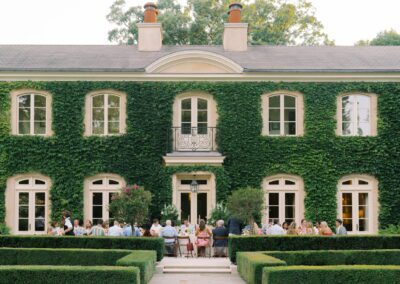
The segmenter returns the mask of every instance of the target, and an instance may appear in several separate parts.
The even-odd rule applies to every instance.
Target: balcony
[[[168,136],[168,145],[167,154],[164,158],[166,165],[198,165],[202,164],[211,165],[222,165],[224,158],[217,150],[217,146],[215,141],[217,128],[215,127],[172,127]]]

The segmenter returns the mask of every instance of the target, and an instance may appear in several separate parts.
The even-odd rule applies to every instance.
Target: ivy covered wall
[[[336,196],[337,182],[342,176],[355,173],[372,175],[379,181],[380,219],[381,227],[400,222],[400,212],[400,83],[289,83],[251,82],[229,83],[103,82],[14,82],[0,84],[0,220],[5,216],[4,195],[7,179],[19,173],[38,172],[51,178],[53,185],[51,189],[52,216],[58,219],[62,210],[69,209],[78,217],[83,215],[83,178],[100,173],[113,173],[121,175],[129,183],[139,182],[153,192],[154,200],[152,209],[153,215],[157,215],[164,204],[171,202],[171,175],[177,171],[206,170],[214,172],[217,179],[217,196],[219,200],[225,199],[231,190],[244,186],[259,186],[264,177],[280,173],[294,174],[303,177],[306,194],[305,205],[307,218],[333,221],[336,216]],[[218,144],[226,159],[223,167],[164,167],[162,158],[167,148],[167,134],[172,124],[172,104],[176,95],[189,90],[202,90],[213,95],[218,105]],[[30,88],[49,91],[53,96],[53,129],[55,134],[52,138],[10,136],[10,91],[21,88]],[[84,99],[88,92],[100,89],[113,89],[127,93],[127,134],[119,137],[83,137]],[[261,115],[261,95],[276,90],[297,91],[303,93],[305,108],[305,135],[301,137],[261,137],[262,120]],[[336,122],[336,98],[338,94],[353,91],[376,93],[378,97],[378,137],[339,137],[335,136]]]

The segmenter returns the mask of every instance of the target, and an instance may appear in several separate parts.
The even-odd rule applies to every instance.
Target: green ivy
[[[0,86],[0,191],[4,192],[8,178],[19,173],[38,172],[52,179],[51,197],[53,218],[59,218],[61,210],[71,209],[75,216],[83,217],[83,182],[85,177],[104,172],[119,174],[131,184],[135,182],[144,186],[153,193],[152,215],[157,216],[164,205],[171,202],[171,177],[173,173],[199,170],[212,172],[216,175],[218,201],[225,200],[230,191],[239,187],[259,187],[264,177],[280,173],[294,174],[303,177],[306,192],[305,205],[307,218],[333,221],[336,216],[336,194],[337,182],[342,176],[355,173],[373,175],[379,182],[380,218],[381,227],[400,221],[400,117],[400,83],[290,83],[254,82],[222,83],[198,82],[12,82],[2,82]],[[218,143],[220,150],[226,158],[223,167],[200,166],[164,167],[162,158],[168,146],[167,134],[172,124],[172,106],[176,95],[188,90],[201,90],[213,95],[218,105]],[[52,138],[10,136],[10,91],[21,88],[30,88],[49,91],[53,96],[53,129],[55,134]],[[83,137],[84,101],[86,93],[100,89],[113,89],[127,93],[127,134],[119,137]],[[304,94],[305,114],[305,137],[261,137],[262,120],[261,115],[261,95],[276,90],[298,91]],[[336,98],[338,94],[352,91],[376,93],[378,97],[378,137],[339,137],[335,135]],[[0,194],[0,220],[5,220],[4,194]]]

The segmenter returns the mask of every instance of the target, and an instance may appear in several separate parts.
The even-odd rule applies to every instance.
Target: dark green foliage
[[[389,283],[393,284],[400,283],[400,266],[364,266],[358,265],[356,266],[302,266],[280,267],[266,267],[263,271],[262,284],[298,284],[337,283],[372,284],[381,283]]]
[[[116,263],[116,265],[121,266],[134,266],[140,268],[140,273],[141,283],[148,283],[152,277],[155,271],[156,259],[156,253],[153,251],[139,251],[139,250],[131,253],[120,259]]]
[[[210,171],[216,175],[218,201],[225,201],[231,190],[241,187],[259,187],[264,177],[280,173],[299,175],[303,178],[305,187],[305,218],[312,220],[326,220],[332,225],[337,215],[336,193],[338,180],[345,175],[357,173],[375,176],[379,182],[380,226],[384,228],[400,219],[400,142],[400,83],[293,83],[247,82],[230,83],[176,82],[4,82],[0,84],[0,193],[5,191],[7,179],[19,173],[38,172],[50,177],[52,181],[51,196],[52,219],[59,220],[63,209],[70,209],[75,217],[83,218],[83,182],[85,177],[105,172],[119,174],[130,184],[137,183],[153,193],[151,212],[157,218],[163,205],[171,203],[171,175],[175,172],[201,170]],[[217,140],[219,149],[226,157],[223,167],[196,166],[192,167],[164,167],[162,158],[168,147],[167,134],[172,124],[172,107],[175,96],[187,90],[201,90],[213,95],[217,103],[219,116]],[[49,91],[53,96],[53,128],[55,136],[50,138],[10,136],[10,91],[21,88],[32,88]],[[88,92],[101,89],[114,89],[127,93],[127,134],[119,137],[83,137],[84,98]],[[305,110],[305,137],[261,137],[262,122],[261,113],[261,95],[277,90],[299,91],[304,94]],[[336,98],[339,94],[352,91],[376,93],[378,97],[378,137],[337,137],[335,133]],[[0,194],[0,221],[5,219],[4,194]]]
[[[400,223],[399,225],[395,225],[391,224],[389,226],[384,229],[380,230],[379,233],[384,235],[389,234],[400,234]]]
[[[70,266],[35,266],[0,266],[0,284],[10,284],[8,283],[21,284],[29,283],[34,284],[42,284],[46,283],[51,284],[56,283],[65,284],[63,283],[85,284],[90,283],[105,284],[109,283],[128,284],[136,284],[140,283],[139,270],[137,267],[121,267],[99,266],[88,267]]]
[[[381,235],[363,236],[335,236],[331,237],[321,236],[260,236],[230,237],[229,240],[229,254],[230,258],[234,263],[236,260],[236,253],[243,251],[289,251],[312,250],[355,250],[386,249],[400,249],[400,235],[389,235],[385,236]]]
[[[157,252],[157,260],[159,261],[163,258],[164,246],[164,240],[161,238],[118,237],[63,237],[41,236],[0,236],[0,247],[29,248],[69,248],[102,249],[117,249],[140,250],[153,250]]]

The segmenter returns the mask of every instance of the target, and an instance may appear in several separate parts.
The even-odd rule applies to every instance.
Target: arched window
[[[279,223],[288,222],[288,223],[295,222],[299,224],[304,214],[304,191],[303,182],[300,177],[288,175],[278,175],[270,177],[264,179],[262,186],[265,192],[265,198],[266,210],[264,216],[264,222],[271,222],[274,220],[279,220]]]
[[[97,91],[88,95],[86,101],[86,114],[85,112],[86,120],[86,135],[117,135],[125,133],[126,107],[126,97],[124,93],[108,90],[110,91]]]
[[[7,186],[6,194],[7,214],[6,218],[7,224],[11,227],[13,234],[46,234],[49,220],[49,209],[50,211],[49,201],[50,179],[38,174],[30,174],[28,175],[20,175],[9,179]]]
[[[348,94],[338,97],[338,127],[337,131],[339,135],[348,136],[365,136],[376,135],[376,127],[377,115],[376,106],[377,100],[375,95],[371,94]]]
[[[20,90],[12,92],[12,133],[15,135],[38,135],[47,136],[51,135],[51,95],[47,92],[32,90]]]
[[[174,110],[172,135],[174,141],[173,150],[176,151],[212,151],[216,149],[215,141],[216,133],[217,114],[216,109],[216,104],[211,95],[197,92],[192,92],[177,96],[174,105]]]
[[[85,184],[85,198],[84,202],[85,212],[85,218],[91,220],[93,224],[97,224],[99,220],[108,221],[111,223],[113,222],[113,218],[110,214],[108,208],[109,205],[112,201],[113,195],[117,194],[125,185],[125,181],[120,177],[116,175],[108,174],[102,174],[86,179]]]
[[[367,233],[376,233],[378,226],[378,200],[377,196],[378,188],[378,182],[372,177],[364,175],[350,175],[342,178],[338,184],[338,217],[343,220],[343,224],[349,233],[354,233],[358,234]]]
[[[263,135],[274,136],[302,136],[304,131],[303,122],[304,111],[303,108],[303,99],[302,94],[290,92],[274,92],[274,93],[262,95],[262,99]]]

